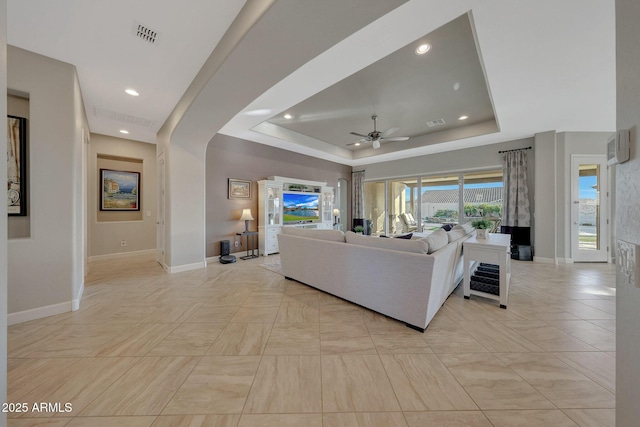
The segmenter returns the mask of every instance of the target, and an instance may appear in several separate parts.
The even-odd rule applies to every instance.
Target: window
[[[493,223],[490,232],[499,232],[502,204],[502,169],[486,171],[476,172],[455,173],[370,182],[365,183],[364,197],[365,201],[365,217],[373,222],[373,234],[401,234],[409,232],[429,232],[440,228],[445,224],[468,223],[485,218]]]

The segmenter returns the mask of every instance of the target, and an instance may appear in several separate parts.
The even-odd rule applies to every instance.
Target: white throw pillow
[[[447,231],[448,241],[450,243],[459,239],[465,236],[467,234],[461,229],[462,228],[458,229],[454,228],[448,232]]]
[[[424,238],[428,244],[428,253],[430,254],[446,246],[449,242],[448,238],[447,233],[444,229],[438,229]]]
[[[459,230],[463,231],[464,234],[466,234],[470,233],[476,229],[471,225],[472,224],[466,223],[461,225],[456,225],[451,229],[454,230]]]

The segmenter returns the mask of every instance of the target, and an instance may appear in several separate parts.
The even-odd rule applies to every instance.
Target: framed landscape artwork
[[[228,179],[228,199],[251,199],[251,181],[235,179]]]
[[[140,211],[140,193],[139,189],[140,179],[140,172],[134,172],[104,169],[100,169],[100,186],[101,190],[100,207],[100,211]]]
[[[7,127],[8,131],[7,146],[7,154],[8,202],[7,211],[9,216],[24,216],[27,214],[26,205],[26,124],[26,118],[11,116],[7,116]]]

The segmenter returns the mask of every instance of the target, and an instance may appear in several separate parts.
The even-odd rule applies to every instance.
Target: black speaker
[[[220,256],[226,256],[230,254],[230,241],[228,240],[222,240],[220,243]]]

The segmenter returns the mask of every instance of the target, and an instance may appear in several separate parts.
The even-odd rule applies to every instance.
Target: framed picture
[[[139,188],[140,180],[140,172],[135,172],[104,169],[100,169],[100,192],[100,211],[140,211],[140,192]]]
[[[228,179],[228,199],[251,199],[251,181],[235,179]]]
[[[10,216],[27,216],[26,201],[26,172],[26,118],[11,116],[7,116],[8,139],[7,140],[7,154],[8,202],[7,211]]]

